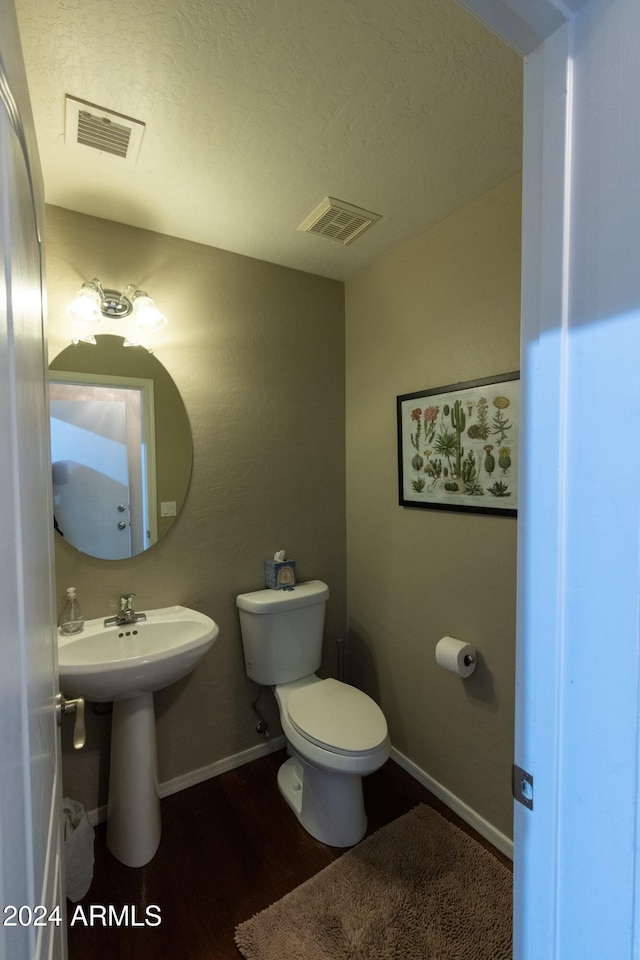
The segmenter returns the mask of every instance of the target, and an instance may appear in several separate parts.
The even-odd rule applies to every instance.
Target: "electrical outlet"
[[[176,517],[176,501],[166,501],[160,503],[160,513],[161,517]]]

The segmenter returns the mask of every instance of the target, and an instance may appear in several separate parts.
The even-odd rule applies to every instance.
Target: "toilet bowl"
[[[379,706],[362,691],[332,678],[322,679],[314,673],[320,666],[325,606],[329,595],[328,587],[322,581],[309,581],[287,591],[262,590],[237,596],[247,674],[255,681],[273,688],[290,757],[278,771],[278,785],[281,793],[305,829],[318,840],[331,846],[344,847],[357,843],[365,835],[367,824],[362,788],[362,777],[377,770],[389,758],[390,744],[385,716]]]
[[[287,741],[290,757],[278,771],[278,785],[281,793],[306,830],[317,839],[331,846],[344,847],[360,842],[366,831],[367,820],[363,797],[362,777],[380,768],[389,757],[390,743],[384,714],[372,699],[357,689],[334,679],[322,679],[313,675],[300,680],[277,686],[274,691],[279,708],[281,724]]]

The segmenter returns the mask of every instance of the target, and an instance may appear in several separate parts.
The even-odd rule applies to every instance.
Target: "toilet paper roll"
[[[455,673],[463,678],[469,677],[475,670],[477,659],[475,648],[470,644],[450,636],[445,636],[438,641],[435,652],[437,664],[447,670]]]

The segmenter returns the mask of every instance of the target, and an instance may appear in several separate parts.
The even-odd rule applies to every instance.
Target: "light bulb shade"
[[[152,333],[160,330],[168,323],[167,319],[158,309],[151,298],[143,291],[136,291],[133,295],[132,299],[133,307],[133,313],[136,329],[142,332]]]
[[[102,323],[101,300],[101,296],[93,283],[87,281],[81,288],[74,299],[68,306],[66,312],[69,319],[80,324],[91,327],[97,327]]]

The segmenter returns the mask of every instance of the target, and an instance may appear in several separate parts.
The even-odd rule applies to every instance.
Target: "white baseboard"
[[[107,805],[103,805],[87,812],[88,819],[91,825],[94,826],[106,821],[107,817]]]
[[[401,767],[445,804],[483,837],[506,856],[513,860],[513,841],[495,827],[459,798],[415,764],[397,749],[392,746],[391,751],[391,758]]]
[[[240,752],[162,783],[158,787],[158,796],[163,798],[193,786],[283,748],[286,744],[285,736],[281,735]],[[92,826],[107,820],[107,806],[103,805],[87,813]]]
[[[513,860],[513,841],[501,832],[445,787],[430,776],[396,748],[391,747],[391,758],[403,769],[443,802],[469,825],[505,855]],[[265,742],[182,775],[160,784],[158,789],[159,797],[163,798],[193,786],[283,748],[286,744],[285,736],[278,736]],[[107,820],[107,806],[103,805],[89,812],[88,817],[92,826]]]
[[[250,748],[178,777],[160,784],[158,791],[160,798],[168,796],[207,780],[283,748],[286,743],[285,737],[281,735]]]

